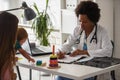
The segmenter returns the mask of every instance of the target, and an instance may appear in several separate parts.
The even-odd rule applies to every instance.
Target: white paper
[[[94,58],[95,57],[89,57],[76,61],[78,62],[82,62],[90,60]]]
[[[86,55],[78,55],[74,57],[68,56],[70,55],[65,55],[65,58],[61,59],[58,59],[58,62],[67,63],[71,63],[76,61],[83,57],[89,57]]]

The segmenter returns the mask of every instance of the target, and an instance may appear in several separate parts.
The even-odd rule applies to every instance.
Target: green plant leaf
[[[38,15],[40,14],[40,13],[36,4],[35,2],[33,6],[36,10]]]
[[[47,12],[48,4],[49,0],[46,0],[46,9],[42,11],[44,12],[40,12],[36,4],[37,3],[34,3],[34,7],[37,13],[37,16],[34,20],[32,24],[32,27],[36,35],[38,40],[40,41],[40,45],[49,46],[50,44],[48,40],[48,38],[50,34],[53,30],[53,27],[52,22]]]

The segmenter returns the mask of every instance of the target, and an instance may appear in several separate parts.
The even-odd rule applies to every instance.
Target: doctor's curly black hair
[[[79,17],[79,15],[87,15],[88,19],[94,23],[95,24],[99,21],[100,17],[100,10],[97,3],[90,1],[81,1],[80,4],[79,3],[75,10],[76,16]]]

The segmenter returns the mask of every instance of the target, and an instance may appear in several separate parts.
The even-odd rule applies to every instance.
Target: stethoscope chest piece
[[[97,43],[95,38],[94,40],[93,38],[92,43]]]

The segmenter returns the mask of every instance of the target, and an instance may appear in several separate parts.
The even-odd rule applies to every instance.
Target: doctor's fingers
[[[79,55],[81,52],[82,51],[78,49],[74,51],[69,55],[72,56],[74,56],[72,57]]]
[[[61,59],[65,58],[65,54],[61,53],[59,53],[58,55],[57,53],[57,58],[60,59]]]
[[[59,51],[55,53],[59,54],[64,55],[67,53],[61,51]]]
[[[75,51],[71,53],[70,56],[74,57],[78,55],[78,53],[79,52]]]

